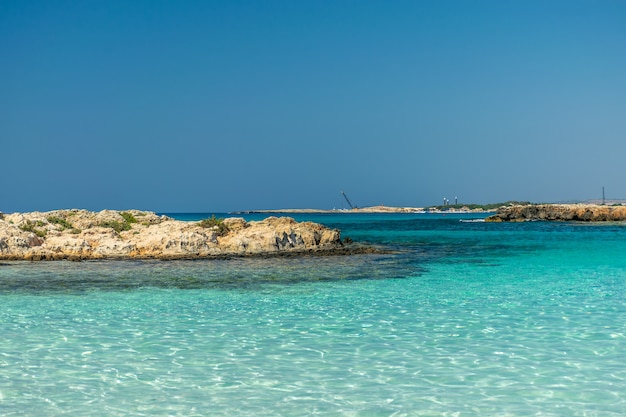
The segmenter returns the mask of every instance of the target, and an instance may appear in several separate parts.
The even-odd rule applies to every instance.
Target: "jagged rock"
[[[284,253],[342,252],[344,248],[338,230],[333,230],[312,222],[299,222],[287,217],[271,217],[261,221],[248,222],[241,218],[230,218],[212,227],[203,227],[200,222],[182,222],[150,212],[134,210],[123,212],[108,210],[97,212],[73,209],[47,212],[20,213],[6,214],[0,220],[0,259],[31,260],[127,258],[156,258],[163,259],[260,255],[272,255]]]
[[[578,204],[534,204],[532,205],[515,205],[501,208],[493,215],[486,219],[487,222],[509,222],[532,221],[542,220],[547,221],[582,221],[591,222],[614,221],[626,221],[626,206],[613,206]]]

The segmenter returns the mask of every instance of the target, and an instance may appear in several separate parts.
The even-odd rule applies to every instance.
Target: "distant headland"
[[[180,221],[150,212],[134,210],[124,211],[105,210],[98,212],[74,209],[43,212],[0,214],[0,260],[158,259],[220,258],[238,256],[269,256],[303,254],[342,254],[363,252],[369,249],[342,242],[339,230],[334,230],[313,222],[298,222],[288,217],[269,217],[261,221],[246,221],[242,218],[217,219],[213,217],[197,222]]]
[[[455,205],[436,206],[426,207],[399,207],[380,205],[364,207],[358,207],[347,209],[280,209],[258,210],[249,210],[232,212],[231,214],[311,214],[358,213],[455,213],[474,213],[495,212],[497,208],[507,203],[482,205],[473,204],[463,205],[459,204]]]

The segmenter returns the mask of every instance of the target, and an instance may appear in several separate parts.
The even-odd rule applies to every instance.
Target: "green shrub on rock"
[[[136,223],[137,223],[137,220],[132,213],[128,212],[120,212],[120,217],[121,215],[123,219],[124,217],[125,222],[129,224]]]
[[[120,212],[119,214],[123,219],[123,221],[116,221],[114,220],[104,221],[98,224],[100,227],[104,227],[111,228],[119,233],[123,231],[127,231],[132,229],[132,224],[138,222],[132,213],[128,212]]]
[[[216,228],[217,236],[222,236],[226,235],[229,231],[228,226],[224,223],[224,219],[220,218],[216,218],[214,214],[211,218],[203,219],[198,223],[200,227],[207,228]]]
[[[69,229],[69,232],[73,234],[77,234],[81,233],[81,230],[74,228],[74,226],[65,219],[59,217],[53,216],[51,216],[47,218],[47,220],[50,224],[52,224],[60,226],[60,231],[63,231]]]
[[[131,229],[132,227],[128,222],[124,221],[125,222],[119,221],[104,221],[99,224],[100,227],[111,228],[117,232],[119,233],[123,231],[127,231]]]
[[[27,220],[24,224],[20,225],[19,228],[20,230],[33,233],[39,237],[45,237],[47,234],[47,230],[36,229],[38,228],[36,227],[41,227],[45,225],[45,223],[44,222],[39,220],[34,222],[30,220]]]
[[[47,221],[52,224],[58,225],[60,226],[60,230],[62,231],[66,229],[72,229],[73,227],[68,221],[62,218],[53,216],[47,217]]]

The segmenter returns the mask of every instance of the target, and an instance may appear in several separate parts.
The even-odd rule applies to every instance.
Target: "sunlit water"
[[[497,224],[459,221],[473,216],[383,215],[298,216],[343,229],[343,235],[391,249],[391,253],[375,255],[202,261],[80,262],[3,263],[0,267],[0,416],[292,416],[313,415],[336,416],[624,416],[626,407],[626,226],[619,224],[598,225],[555,223]]]

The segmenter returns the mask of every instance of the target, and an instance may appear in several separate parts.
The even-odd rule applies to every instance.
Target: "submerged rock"
[[[626,206],[612,206],[581,204],[533,204],[529,205],[515,205],[500,208],[495,214],[485,219],[486,222],[510,222],[533,221],[543,220],[544,221],[582,221],[591,222],[614,221],[626,221]]]
[[[241,218],[215,219],[211,222],[183,222],[149,212],[133,210],[123,212],[108,210],[93,212],[82,210],[59,210],[44,213],[40,212],[4,214],[0,219],[0,260],[30,260],[135,258],[140,259],[150,258],[161,259],[197,258],[314,253],[342,253],[346,251],[341,239],[340,232],[312,222],[298,222],[288,217],[270,217],[261,221],[248,222]]]

